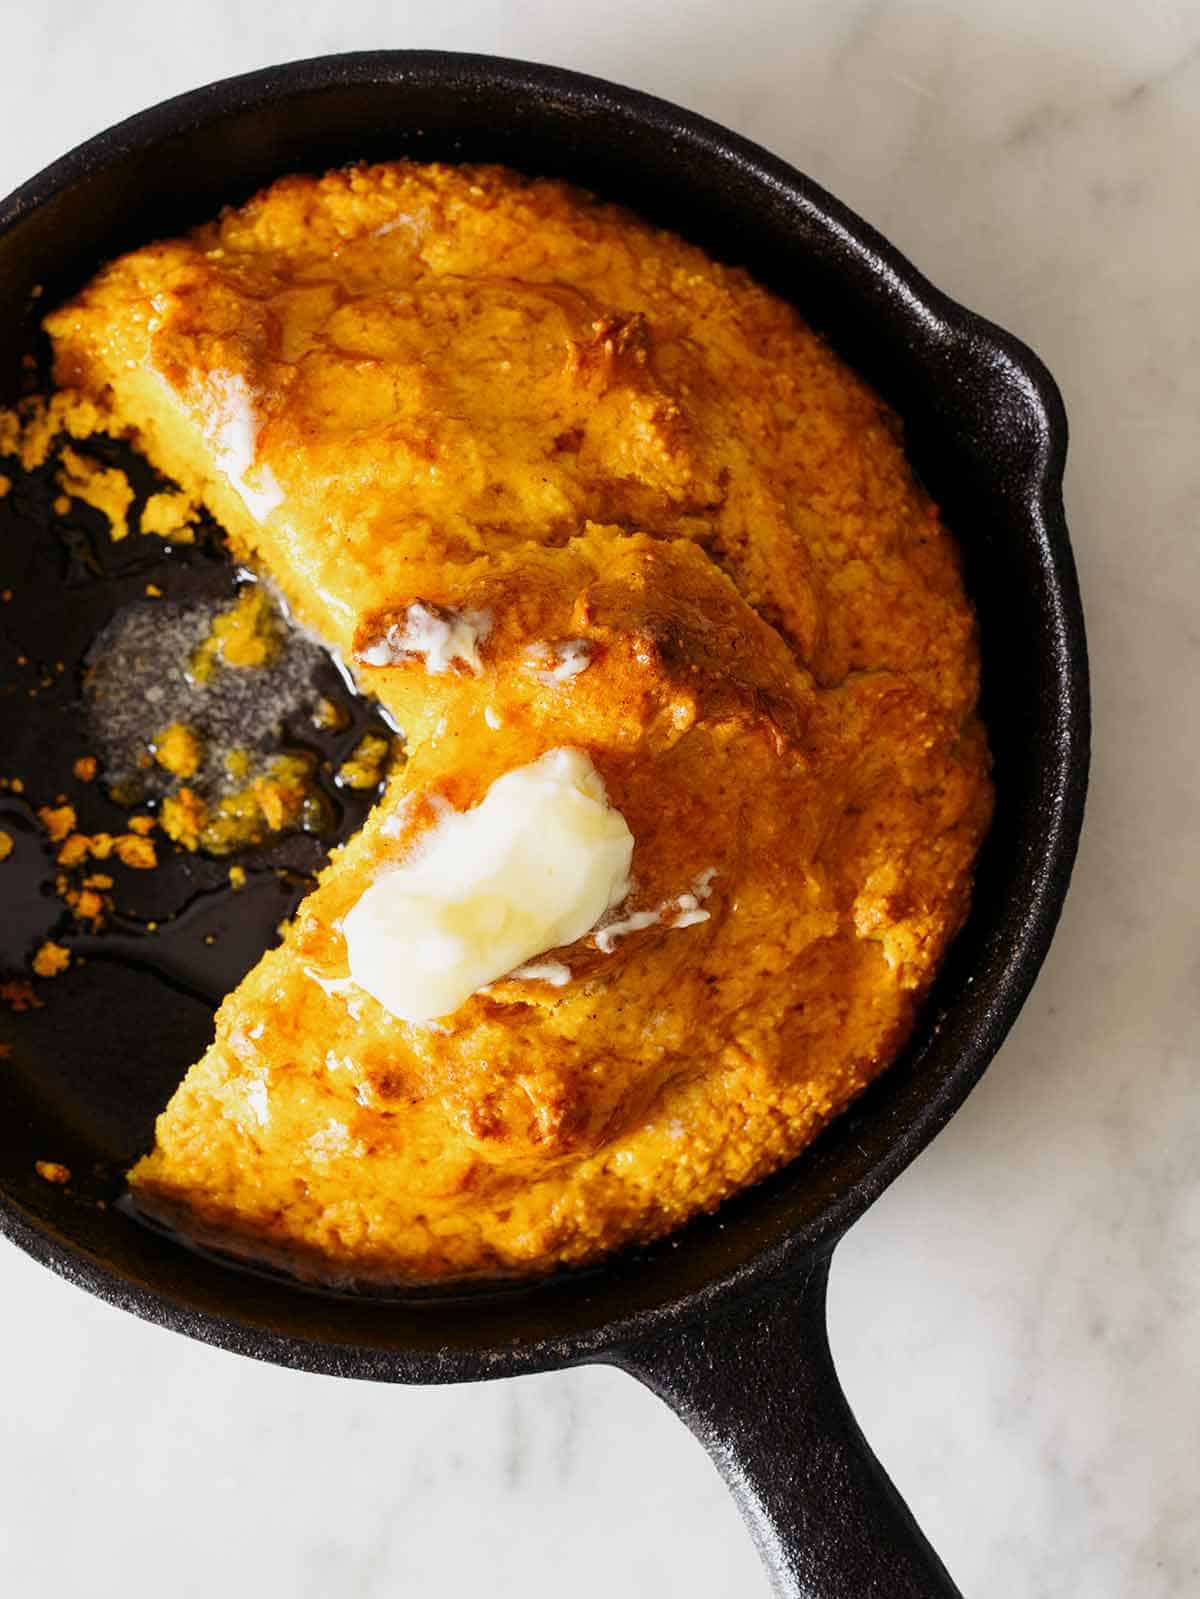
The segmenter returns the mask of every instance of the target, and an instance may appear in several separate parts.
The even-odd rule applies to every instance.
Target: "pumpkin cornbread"
[[[215,1041],[159,1118],[155,1148],[129,1175],[136,1203],[196,1239],[328,1281],[400,1282],[543,1270],[666,1232],[795,1156],[895,1055],[968,901],[971,863],[991,811],[986,738],[977,716],[976,638],[953,543],[906,465],[896,420],[786,304],[678,239],[566,187],[491,168],[398,164],[286,179],[188,238],[148,246],[112,264],[48,321],[60,383],[92,400],[227,531],[232,552],[276,584],[296,619],[338,653],[405,732],[408,754],[362,831],[335,856],[285,935],[219,1009]],[[558,750],[583,751],[634,838],[629,893],[585,935],[488,984],[434,1022],[402,1021],[351,977],[342,923],[366,891],[421,850],[447,813],[479,807],[499,779]]]

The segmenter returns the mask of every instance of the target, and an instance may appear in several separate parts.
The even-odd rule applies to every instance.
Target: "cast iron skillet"
[[[111,1160],[117,1119],[132,1154],[149,1136],[152,1115],[188,1061],[197,1036],[196,1004],[162,987],[156,1010],[124,1013],[119,967],[108,968],[105,1011],[72,1006],[32,1068],[12,1064],[0,1088],[0,1226],[17,1245],[73,1282],[149,1320],[246,1355],[312,1371],[398,1382],[465,1381],[605,1360],[628,1370],[672,1404],[707,1446],[736,1496],[781,1595],[951,1595],[957,1591],[864,1441],[837,1383],[824,1328],[829,1255],[845,1231],[961,1105],[1013,1022],[1043,960],[1067,887],[1083,811],[1089,746],[1088,679],[1082,616],[1060,496],[1067,430],[1059,392],[1027,347],[941,295],[874,231],[808,179],[745,140],[671,105],[592,78],[524,63],[468,55],[384,52],[317,59],[232,79],[164,103],[91,140],[29,182],[0,206],[0,370],[30,344],[36,317],[116,252],[206,218],[280,174],[396,155],[503,162],[532,173],[565,176],[679,231],[719,258],[741,264],[795,303],[904,415],[911,456],[962,543],[982,627],[986,713],[995,750],[998,814],[979,866],[974,908],[901,1061],[790,1168],[664,1243],[519,1292],[430,1300],[337,1300],[236,1271],[187,1251],[123,1216],[31,1178],[32,1161],[54,1148]]]

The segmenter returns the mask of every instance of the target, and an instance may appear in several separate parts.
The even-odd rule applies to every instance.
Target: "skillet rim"
[[[710,120],[641,91],[566,69],[474,53],[397,50],[313,57],[226,78],[153,105],[88,139],[42,170],[0,203],[0,238],[30,214],[113,162],[183,132],[314,91],[420,79],[462,89],[483,81],[513,98],[555,96],[563,103],[656,129],[718,168],[726,166],[805,213],[818,229],[852,249],[898,301],[908,322],[932,320],[954,348],[971,347],[1006,369],[1006,381],[1022,387],[1038,422],[1016,490],[1037,555],[1045,594],[1046,643],[1053,662],[1054,723],[1038,763],[1052,790],[1041,856],[1006,884],[1003,903],[1022,902],[1021,926],[976,1013],[957,1059],[857,1180],[842,1187],[816,1217],[698,1288],[564,1335],[484,1343],[473,1349],[386,1348],[290,1335],[238,1317],[236,1289],[242,1275],[231,1272],[231,1305],[218,1316],[127,1277],[0,1193],[0,1232],[50,1270],[115,1306],[211,1344],[288,1367],[379,1380],[419,1382],[466,1380],[535,1371],[618,1355],[622,1347],[680,1319],[690,1320],[801,1272],[828,1250],[950,1119],[978,1080],[1016,1018],[1042,963],[1064,902],[1081,828],[1087,781],[1090,731],[1087,658],[1081,602],[1061,500],[1068,428],[1059,390],[1041,360],[1023,342],[945,295],[873,228],[817,184],[765,150]]]

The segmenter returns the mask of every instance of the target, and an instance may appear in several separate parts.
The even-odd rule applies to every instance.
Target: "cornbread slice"
[[[986,740],[977,717],[975,636],[952,542],[906,466],[893,417],[785,305],[680,241],[567,188],[498,170],[399,164],[284,180],[211,226],[119,259],[48,321],[60,380],[105,404],[154,462],[225,525],[234,554],[274,580],[298,619],[340,654],[407,732],[411,754],[361,833],[336,855],[286,935],[220,1008],[215,1041],[160,1117],[155,1148],[129,1177],[137,1201],[195,1237],[326,1280],[402,1281],[545,1269],[665,1232],[794,1156],[894,1055],[968,901],[971,862],[990,812]],[[633,891],[612,925],[546,957],[570,979],[504,978],[431,1027],[400,1022],[348,980],[340,920],[379,872],[403,857],[443,805],[476,805],[496,777],[565,744],[587,751],[634,834]]]

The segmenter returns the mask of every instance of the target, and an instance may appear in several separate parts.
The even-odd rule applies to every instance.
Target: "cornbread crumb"
[[[45,941],[34,956],[31,965],[35,975],[45,978],[51,978],[66,970],[70,964],[70,952],[62,946],[52,941]]]
[[[66,839],[58,853],[56,858],[59,864],[69,868],[82,864],[89,856],[89,840],[85,835],[73,833]]]
[[[381,735],[367,733],[357,744],[349,757],[337,771],[336,780],[340,785],[357,790],[366,790],[376,787],[382,781],[392,748],[391,740]]]
[[[85,888],[77,890],[69,890],[65,896],[67,902],[77,920],[90,923],[97,928],[102,924],[106,911],[111,907],[105,896],[93,889]]]
[[[149,835],[155,828],[157,824],[155,817],[147,815],[134,815],[128,818],[128,826],[131,832],[143,836]]]
[[[77,440],[89,438],[99,433],[115,435],[121,431],[109,413],[96,402],[70,389],[62,389],[47,400],[44,396],[30,396],[14,408],[0,410],[0,455],[16,457],[25,472],[34,471],[45,463],[60,436],[64,433]]]
[[[0,863],[8,858],[13,851],[14,845],[11,835],[2,829],[0,829]]]
[[[327,696],[321,696],[314,707],[311,718],[313,726],[319,730],[336,731],[345,726],[348,719],[347,713]]]
[[[76,812],[70,804],[54,807],[39,807],[37,814],[51,842],[58,843],[67,838],[76,827]]]
[[[11,491],[12,485],[12,479],[0,472],[0,499],[3,499]]]
[[[97,509],[109,519],[111,537],[115,542],[123,539],[129,534],[128,513],[134,498],[134,491],[125,473],[118,467],[108,467],[68,446],[63,446],[57,479],[64,493]]]
[[[115,842],[115,852],[121,863],[130,868],[141,870],[153,869],[158,864],[155,846],[151,839],[132,834],[118,836]]]
[[[97,758],[93,755],[80,756],[74,763],[72,770],[76,779],[83,782],[90,782],[94,780],[98,765]]]
[[[173,775],[186,779],[194,776],[201,766],[203,759],[203,744],[193,729],[176,721],[158,734],[152,747],[155,758],[159,765]]]
[[[176,794],[167,796],[162,802],[160,813],[160,823],[167,837],[193,852],[199,847],[200,837],[207,819],[208,808],[191,787],[183,786]]]
[[[105,873],[93,873],[83,878],[82,886],[74,886],[65,874],[61,873],[56,877],[55,892],[65,901],[77,921],[90,924],[93,930],[99,930],[103,925],[107,915],[113,908],[112,899],[108,892],[114,885],[113,877]]]
[[[257,779],[252,786],[251,792],[270,830],[278,830],[284,825],[288,810],[288,792],[282,783],[271,779]]]
[[[248,878],[245,869],[240,865],[234,865],[229,870],[228,876],[231,887],[236,891],[243,889]]]
[[[188,851],[201,850],[219,856],[242,847],[261,844],[267,835],[303,823],[309,806],[314,803],[311,760],[301,755],[284,755],[274,758],[267,774],[256,778],[244,788],[225,795],[212,806],[187,785],[162,800],[159,821],[165,834]],[[232,766],[232,756],[226,759],[227,770]]]
[[[46,1182],[57,1185],[64,1185],[70,1182],[72,1174],[67,1166],[59,1162],[38,1160],[34,1163],[37,1174]]]
[[[58,864],[67,868],[77,867],[89,858],[104,861],[114,854],[125,866],[135,869],[150,869],[158,864],[154,843],[144,835],[144,822],[152,819],[134,818],[139,824],[139,830],[116,836],[105,832],[87,835],[73,831],[64,839],[56,857]]]
[[[181,492],[159,492],[148,498],[141,512],[140,529],[143,534],[154,535],[176,543],[186,544],[193,543],[195,538],[195,525],[199,518],[198,508],[190,496]]]
[[[162,597],[163,591],[157,584],[151,583],[146,583],[144,592],[147,596],[153,598],[157,598]]]
[[[252,668],[266,665],[278,654],[282,641],[279,621],[265,592],[254,586],[243,589],[233,604],[214,619],[210,634],[195,655],[191,664],[191,674],[198,683],[208,682],[218,662],[234,668]]]

